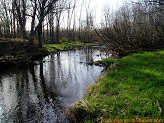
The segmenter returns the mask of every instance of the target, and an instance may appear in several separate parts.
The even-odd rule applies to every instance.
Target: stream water
[[[58,54],[52,54],[43,58],[42,62],[38,63],[39,64],[29,66],[25,66],[21,68],[13,68],[9,70],[4,73],[0,74],[0,123],[69,123],[69,122],[64,113],[65,108],[75,101],[76,101],[82,98],[86,92],[86,88],[91,84],[95,83],[95,82],[102,73],[103,67],[96,66],[94,65],[90,65],[86,64],[86,63],[102,59],[102,58],[109,57],[104,53],[100,52],[97,48],[91,48],[89,49],[80,49],[73,51],[63,51]]]

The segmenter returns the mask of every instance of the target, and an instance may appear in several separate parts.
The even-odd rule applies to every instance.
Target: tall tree
[[[1,29],[1,36],[2,34],[5,38],[6,37],[10,38],[12,36],[11,31],[12,33],[11,29],[12,31],[12,22],[11,24],[12,20],[12,17],[10,16],[11,14],[11,10],[10,12],[11,8],[11,5],[9,0],[2,0],[1,2],[0,0],[1,5],[0,6],[0,23],[2,31]]]
[[[57,2],[56,7],[55,15],[56,19],[56,31],[55,38],[56,36],[55,43],[59,43],[60,33],[60,24],[62,12],[66,9],[68,8],[66,7],[67,3],[66,0],[61,0]]]
[[[17,16],[20,27],[20,31],[22,36],[22,38],[27,38],[26,31],[26,18],[27,12],[26,14],[27,8],[27,0],[13,0],[13,3],[16,10],[16,16]]]
[[[54,7],[56,7],[55,5],[58,0],[31,0],[32,12],[31,17],[32,19],[31,24],[31,28],[29,40],[31,44],[33,43],[33,39],[36,35],[36,33],[38,38],[40,49],[42,46],[42,33],[43,31],[42,29],[43,25],[42,27],[45,17],[49,16],[48,15],[48,14],[53,12],[55,11],[51,11],[57,9]]]

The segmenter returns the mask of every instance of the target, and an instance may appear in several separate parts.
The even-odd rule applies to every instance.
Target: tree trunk
[[[57,21],[56,32],[56,43],[59,43],[59,36],[60,38],[59,33],[59,23]]]
[[[42,48],[42,25],[41,23],[38,27],[38,38],[39,44],[39,48]]]

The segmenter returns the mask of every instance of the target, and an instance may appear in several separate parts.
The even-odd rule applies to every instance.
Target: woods
[[[148,1],[144,1],[136,2],[128,4],[126,4],[113,14],[114,13],[110,12],[110,8],[104,8],[104,21],[101,29],[98,30],[98,32],[101,36],[101,39],[105,41],[110,50],[116,53],[120,53],[125,54],[131,52],[136,52],[144,50],[153,50],[160,49],[164,47],[164,43],[163,39],[164,39],[163,35],[164,14],[162,1]]]
[[[92,9],[90,9],[90,4],[82,0],[80,4],[78,0],[68,0],[70,1],[62,0],[1,0],[0,8],[0,38],[8,38],[10,39],[19,38],[28,40],[29,44],[31,47],[36,39],[41,49],[44,43],[60,43],[60,40],[64,40],[68,42],[74,41],[91,42],[98,42],[106,45],[109,51],[116,54],[127,54],[131,52],[136,52],[144,50],[153,50],[160,49],[164,47],[164,8],[164,0],[158,0],[155,1],[151,0],[144,0],[133,2],[126,3],[116,11],[112,11],[110,7],[104,6],[102,13],[101,25],[95,25],[96,22],[94,13]]]
[[[55,123],[84,122],[90,123],[101,122],[112,122],[116,121],[121,122],[163,122],[164,112],[164,57],[164,0],[93,0],[0,0],[0,122],[22,122],[50,122]],[[118,6],[112,8],[114,5]]]

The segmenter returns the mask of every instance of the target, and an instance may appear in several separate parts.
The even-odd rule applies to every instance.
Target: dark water
[[[83,97],[86,92],[86,87],[95,82],[102,73],[103,68],[95,65],[91,66],[86,64],[87,62],[92,61],[98,60],[107,56],[103,53],[100,53],[100,51],[94,48],[90,49],[85,49],[87,50],[82,49],[74,51],[68,51],[62,52],[58,55],[56,54],[45,57],[42,62],[37,65],[28,66],[24,66],[24,68],[14,68],[8,71],[4,74],[0,74],[0,123],[69,123],[64,113],[65,108],[75,101]]]

